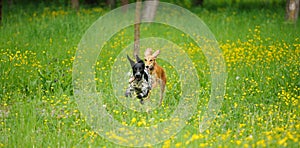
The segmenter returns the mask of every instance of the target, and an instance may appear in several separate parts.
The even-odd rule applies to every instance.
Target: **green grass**
[[[203,133],[198,132],[198,117],[202,114],[198,111],[187,123],[186,127],[179,133],[156,147],[209,147],[300,147],[300,114],[299,110],[300,88],[300,27],[284,23],[284,8],[276,5],[276,8],[244,9],[237,7],[225,7],[191,8],[191,11],[198,15],[208,26],[214,34],[219,42],[226,62],[228,74],[226,93],[221,111],[210,127]],[[0,147],[89,147],[115,147],[118,146],[95,133],[87,123],[78,108],[73,96],[72,79],[72,66],[77,46],[84,33],[93,22],[109,11],[101,8],[83,8],[77,13],[67,8],[52,7],[14,6],[9,11],[5,10],[0,33],[0,126]],[[159,63],[166,69],[169,78],[164,106],[157,108],[151,113],[138,113],[122,106],[114,96],[108,96],[105,100],[109,113],[123,124],[130,126],[150,126],[161,122],[168,118],[178,104],[181,85],[177,85],[179,75],[167,61],[159,59]],[[109,58],[116,59],[115,51],[119,52],[132,41],[132,27],[128,27],[114,36],[104,47],[104,52],[99,58],[96,73],[97,78],[102,79],[98,83],[98,89],[108,92],[112,91],[109,75],[113,63]],[[141,32],[142,38],[152,35],[168,39],[177,43],[191,56],[200,49],[190,45],[191,39],[181,35],[181,32],[163,25],[153,24],[151,28],[151,34]],[[209,96],[210,86],[209,68],[202,54],[191,58],[195,61],[201,85],[201,101],[197,102],[199,111],[206,105]],[[110,50],[112,45],[116,47],[114,51]]]

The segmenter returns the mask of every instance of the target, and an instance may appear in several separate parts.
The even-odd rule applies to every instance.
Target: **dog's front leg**
[[[130,84],[129,86],[126,90],[125,95],[125,97],[132,97],[132,94],[133,88]]]
[[[137,98],[140,99],[140,103],[143,104],[144,104],[144,102],[143,98],[144,98],[142,93],[141,93],[137,95]]]
[[[149,93],[150,88],[148,83],[146,82],[144,82],[142,86],[141,92],[136,96],[140,99],[140,103],[143,104],[144,103],[143,100],[144,102],[143,98],[147,97]]]
[[[143,88],[141,94],[140,92],[137,96],[139,99],[144,98],[148,96],[149,90],[148,88]]]
[[[166,83],[165,85],[164,81],[161,80],[160,83],[160,91],[161,89],[160,94],[160,105],[162,105],[163,95],[164,95],[165,87]]]
[[[131,94],[130,89],[128,88],[125,93],[125,97],[132,97]]]
[[[158,80],[157,77],[153,77],[152,84],[151,88],[152,86],[152,88],[156,88],[158,84]]]

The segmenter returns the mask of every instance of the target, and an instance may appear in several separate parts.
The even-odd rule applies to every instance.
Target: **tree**
[[[141,0],[137,0],[136,5],[135,16],[134,33],[134,57],[139,54],[140,46],[140,29],[141,17],[142,17],[143,20],[151,22],[154,19],[159,2],[159,0],[146,0],[144,3],[144,8],[142,14],[142,16],[141,14],[142,4]]]
[[[141,10],[141,2],[142,4],[141,0],[137,0],[136,4],[135,17],[134,32],[134,58],[137,55],[139,55],[140,43],[140,31],[141,13],[140,14]]]
[[[128,8],[127,4],[130,2],[127,0],[121,0],[121,5],[124,7],[122,8],[124,12],[126,12]]]
[[[2,0],[0,0],[0,25],[2,21]]]
[[[286,21],[294,23],[296,23],[298,18],[299,10],[299,2],[300,0],[287,0],[286,3]]]
[[[76,10],[77,12],[79,9],[79,0],[71,0],[71,4],[72,8]]]
[[[192,2],[194,6],[203,6],[203,4],[204,0],[193,0]]]
[[[144,2],[144,6],[143,10],[142,19],[146,21],[153,21],[153,20],[155,16],[157,7],[158,7],[159,1],[159,0],[148,0]]]
[[[107,4],[111,9],[116,8],[116,0],[107,0]]]

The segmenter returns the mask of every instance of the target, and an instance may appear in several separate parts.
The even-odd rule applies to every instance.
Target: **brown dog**
[[[162,103],[163,95],[165,90],[165,86],[167,81],[166,78],[166,74],[163,68],[157,64],[156,59],[157,57],[160,53],[160,51],[158,50],[152,54],[152,50],[151,48],[147,48],[144,54],[145,56],[145,66],[148,71],[149,71],[152,78],[152,88],[158,87],[157,86],[158,83],[160,86],[161,93],[160,94],[160,106]]]

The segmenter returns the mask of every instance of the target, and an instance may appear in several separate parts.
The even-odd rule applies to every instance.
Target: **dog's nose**
[[[140,74],[139,72],[135,74],[135,77],[140,78],[141,76],[141,72]]]
[[[150,66],[146,66],[147,70],[149,67]]]

